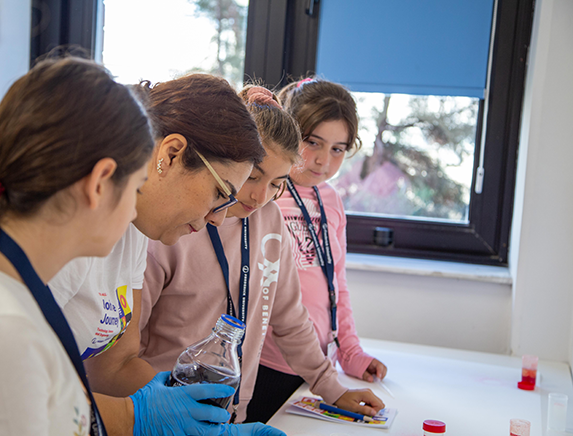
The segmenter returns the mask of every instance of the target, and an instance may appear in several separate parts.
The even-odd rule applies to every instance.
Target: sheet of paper
[[[397,413],[396,409],[384,409],[374,417],[372,422],[359,421],[352,418],[323,410],[318,407],[318,403],[321,402],[321,398],[310,397],[301,397],[296,401],[292,401],[289,408],[285,410],[287,413],[296,414],[309,417],[333,422],[356,425],[364,426],[372,428],[389,428],[391,425]]]

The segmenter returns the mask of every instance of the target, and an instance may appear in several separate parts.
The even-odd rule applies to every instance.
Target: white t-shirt
[[[139,231],[134,225],[130,224],[125,234],[116,244],[110,254],[106,258],[92,257],[77,258],[71,261],[48,283],[57,302],[62,309],[73,331],[81,356],[83,360],[97,355],[114,345],[123,334],[132,317],[133,297],[133,289],[142,289],[146,260],[148,238]]]
[[[5,436],[60,436],[89,435],[90,411],[89,400],[77,373],[59,339],[45,319],[38,305],[27,287],[0,271],[0,435]]]

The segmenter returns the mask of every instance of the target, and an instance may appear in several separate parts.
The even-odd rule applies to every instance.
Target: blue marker
[[[319,406],[320,409],[346,416],[359,420],[365,421],[366,422],[370,422],[374,420],[371,417],[352,412],[332,406],[320,401]]]

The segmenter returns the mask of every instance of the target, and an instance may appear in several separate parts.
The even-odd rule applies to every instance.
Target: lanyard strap
[[[337,326],[337,312],[336,297],[334,283],[334,266],[330,244],[327,219],[325,211],[318,188],[313,186],[318,202],[321,216],[320,225],[322,231],[324,247],[321,246],[316,230],[309,213],[294,185],[289,176],[287,179],[287,186],[296,203],[300,209],[306,222],[308,230],[313,242],[321,268],[327,280],[330,306],[331,326],[335,341],[338,347],[338,341],[336,336]]]
[[[207,229],[225,280],[227,291],[227,314],[240,319],[246,326],[247,318],[249,291],[250,262],[249,239],[249,225],[248,218],[243,218],[242,223],[241,254],[240,293],[239,299],[238,316],[236,314],[235,308],[230,291],[229,278],[229,266],[217,228],[211,224],[207,224]],[[237,349],[240,363],[242,366],[242,345],[246,335],[246,331]],[[238,385],[232,404],[236,406],[239,402],[239,395],[240,385]]]
[[[90,398],[92,411],[92,421],[90,429],[90,436],[108,436],[89,385],[83,364],[72,332],[60,308],[56,302],[48,286],[44,284],[37,274],[23,250],[10,236],[0,229],[0,250],[12,264],[19,274],[38,304],[46,320],[58,337],[74,366]]]
[[[227,292],[227,314],[236,317],[246,324],[247,316],[249,292],[250,259],[249,240],[249,229],[248,218],[243,219],[241,245],[241,266],[239,312],[237,315],[230,291],[229,278],[229,266],[217,228],[211,224],[207,224],[207,229],[217,258],[220,265],[225,280]]]

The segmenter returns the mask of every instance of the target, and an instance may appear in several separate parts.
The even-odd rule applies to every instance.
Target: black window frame
[[[98,18],[97,13],[101,0],[44,0],[32,2],[31,20],[32,24],[30,54],[30,66],[33,66],[37,58],[49,53],[54,48],[67,46],[71,50],[76,47],[81,47],[85,55],[93,59],[97,45],[96,40],[98,32],[97,25]]]
[[[510,230],[512,218],[520,126],[527,59],[532,31],[534,0],[497,0],[497,6],[488,105],[486,117],[483,190],[480,195],[473,192],[479,159],[485,100],[480,100],[471,198],[469,209],[469,225],[413,219],[368,216],[348,213],[347,239],[349,252],[453,261],[488,265],[507,266]],[[245,78],[261,78],[267,85],[280,88],[293,78],[314,73],[320,12],[320,0],[250,0],[249,6],[245,66]],[[381,246],[375,244],[375,229],[380,227],[392,229],[393,236],[391,245]]]

